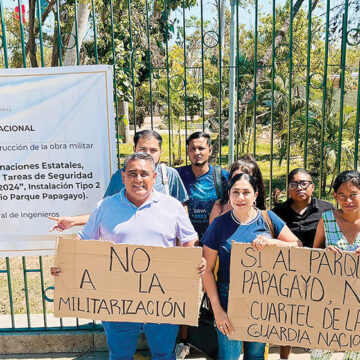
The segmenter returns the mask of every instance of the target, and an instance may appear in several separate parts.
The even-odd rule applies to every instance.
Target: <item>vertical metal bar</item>
[[[38,13],[39,31],[40,50],[41,58],[41,66],[44,67],[45,65],[44,56],[43,41],[42,22],[41,6],[40,1],[42,0],[36,0]]]
[[[255,158],[256,154],[256,132],[257,112],[257,69],[258,71],[257,62],[257,56],[258,34],[258,0],[255,0],[255,39],[254,60],[254,110],[253,131],[253,155]]]
[[[25,69],[27,67],[26,60],[26,53],[24,35],[24,27],[22,9],[22,1],[20,0],[18,0],[19,14],[20,27],[21,37],[22,54],[23,60],[23,65]]]
[[[275,77],[275,40],[276,10],[276,0],[273,0],[272,7],[273,18],[272,21],[272,54],[271,77],[271,123],[270,146],[270,167],[269,190],[269,208],[271,208],[272,202],[272,188],[273,166],[273,160],[274,138],[274,99]]]
[[[96,64],[98,64],[99,63],[98,56],[97,36],[97,28],[96,24],[95,9],[95,4],[94,0],[92,0],[92,16],[93,24],[94,40],[94,44],[95,56]]]
[[[204,38],[203,19],[203,0],[200,1],[201,13],[201,58],[202,78],[202,113],[203,127],[203,131],[205,131],[205,103],[204,99],[205,95],[205,83],[204,79],[205,75],[204,68]]]
[[[293,48],[293,0],[290,0],[290,14],[289,49],[289,85],[288,108],[288,123],[287,146],[287,164],[286,181],[287,197],[288,195],[288,177],[290,165],[290,146],[291,136],[292,104],[292,86],[293,64],[292,52]]]
[[[328,42],[329,38],[330,6],[330,0],[327,0],[326,17],[325,42],[324,65],[324,69],[323,88],[322,111],[322,122],[321,126],[320,147],[320,163],[319,186],[319,197],[321,200],[322,196],[323,176],[327,176],[324,173],[324,138],[326,115],[326,110],[327,88],[327,83],[328,61]]]
[[[150,107],[151,125],[151,129],[153,129],[153,108],[152,87],[152,69],[151,48],[150,30],[149,23],[149,7],[148,0],[146,0],[146,12],[147,32],[147,39],[148,45],[147,58],[149,69],[149,76],[150,96]]]
[[[41,288],[42,302],[43,314],[44,328],[47,329],[47,318],[46,309],[45,290],[44,282],[43,267],[42,256],[39,256],[39,262],[40,274]]]
[[[219,69],[219,97],[218,101],[219,113],[219,163],[221,166],[222,160],[222,141],[221,137],[222,133],[221,127],[222,129],[222,39],[222,32],[221,11],[222,0],[218,0],[218,25],[219,29],[218,34],[218,41],[219,51],[218,55]]]
[[[185,5],[185,1],[183,0],[182,4],[183,6],[183,37],[184,41],[183,45],[184,61],[184,85],[185,105],[184,103],[185,109],[184,107],[185,113],[185,137],[187,140],[187,67],[186,46],[186,20]],[[180,135],[179,135],[181,138],[181,121],[179,118],[179,123],[180,129],[179,127]],[[180,152],[181,154],[181,150],[180,148]],[[180,146],[180,145],[181,144],[177,145]]]
[[[27,274],[26,263],[26,259],[23,255],[22,259],[23,271],[24,284],[25,296],[26,308],[27,318],[28,328],[32,327],[31,326],[30,310],[29,299],[28,289]]]
[[[230,69],[229,98],[229,135],[228,140],[229,148],[228,161],[231,165],[234,161],[234,139],[235,117],[235,86],[236,60],[235,45],[236,37],[235,39],[236,23],[236,19],[235,19],[237,7],[236,4],[236,0],[231,0],[231,14],[230,37]]]
[[[359,144],[359,133],[360,113],[360,58],[359,60],[359,66],[358,75],[359,73],[358,80],[358,84],[357,103],[357,108],[355,137],[355,142],[354,161],[354,168],[357,172],[358,166]]]
[[[169,165],[171,166],[172,162],[171,157],[171,119],[170,98],[170,86],[169,65],[169,54],[168,33],[168,5],[167,0],[164,1],[165,11],[165,30],[166,52],[166,63],[167,85],[167,91],[168,113],[168,125],[169,147]]]
[[[130,50],[131,54],[130,59],[131,65],[130,63],[131,68],[132,86],[133,107],[134,126],[135,134],[136,132],[136,126],[137,128],[136,119],[136,100],[135,87],[134,66],[133,41],[132,32],[131,11],[131,0],[128,0],[128,17],[129,25],[130,45]]]
[[[75,24],[75,39],[76,49],[77,61],[77,65],[80,65],[79,49],[78,32],[78,18],[77,9],[78,5],[77,4],[77,0],[75,0],[75,8],[74,6],[75,12],[75,20],[74,18]]]
[[[341,170],[341,163],[342,141],[342,131],[343,127],[344,109],[345,85],[346,56],[347,34],[348,10],[348,0],[345,0],[345,7],[343,19],[342,36],[341,60],[341,69],[340,86],[341,90],[340,99],[340,110],[339,126],[338,141],[337,164],[337,174],[339,174]]]
[[[58,38],[58,53],[59,65],[62,66],[62,44],[61,29],[60,14],[60,10],[59,1],[61,0],[56,0],[57,14],[57,20]]]
[[[8,58],[7,49],[6,30],[3,5],[3,0],[0,0],[0,7],[1,25],[2,29],[1,42],[2,47],[3,45],[4,51],[4,58],[5,68],[8,68]]]
[[[14,330],[15,326],[15,322],[14,309],[13,303],[12,288],[11,274],[10,267],[10,262],[8,257],[6,257],[6,266],[7,278],[8,286],[9,300],[11,319],[12,327]]]
[[[118,168],[120,168],[120,164],[119,141],[120,141],[119,136],[119,113],[118,108],[117,87],[117,82],[116,78],[117,74],[116,69],[116,62],[115,45],[114,24],[114,19],[113,4],[112,0],[110,0],[110,5],[111,27],[111,33],[112,45],[113,67],[113,75],[114,93],[115,109],[116,113],[116,117],[115,121],[116,125],[116,140],[117,138],[116,144],[117,162]]]
[[[237,43],[236,52],[236,72],[237,76],[236,83],[236,89],[237,93],[236,100],[237,98],[236,105],[236,119],[237,123],[236,138],[236,157],[238,160],[239,156],[239,146],[240,126],[239,105],[239,90],[240,76],[239,55],[239,0],[237,0],[236,24],[236,45]]]
[[[308,31],[307,52],[307,56],[306,79],[306,88],[305,121],[305,128],[304,151],[304,167],[306,170],[307,164],[307,156],[308,136],[308,129],[309,111],[309,107],[310,85],[310,76],[311,54],[311,42],[312,38],[311,34],[312,20],[312,0],[309,0],[308,5]]]

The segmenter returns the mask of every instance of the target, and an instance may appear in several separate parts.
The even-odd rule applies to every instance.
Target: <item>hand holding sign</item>
[[[229,338],[247,341],[268,342],[281,345],[291,345],[309,348],[337,350],[360,350],[360,258],[351,252],[333,252],[320,249],[266,247],[261,253],[246,244],[233,243],[231,257],[231,271],[228,314],[229,319],[234,328],[234,334]]]
[[[117,244],[110,242],[86,240],[75,240],[59,237],[54,267],[50,271],[56,278],[54,306],[54,314],[58,317],[78,317],[98,320],[198,325],[198,303],[199,277],[197,273],[198,266],[201,256],[201,248],[189,248],[181,247],[167,248],[148,246]]]

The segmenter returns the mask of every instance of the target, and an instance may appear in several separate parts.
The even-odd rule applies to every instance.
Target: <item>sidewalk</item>
[[[80,354],[73,353],[61,354],[46,354],[36,355],[32,354],[26,355],[2,355],[0,359],[19,360],[47,360],[51,359],[56,360],[108,360],[108,352],[93,352],[92,353]],[[290,355],[290,360],[310,360],[310,353],[305,351],[301,348],[294,348],[291,357]],[[203,354],[199,352],[195,349],[192,349],[191,354],[185,359],[211,360]],[[150,360],[151,358],[149,351],[138,351],[135,356],[134,360]],[[278,347],[272,347],[269,353],[268,360],[279,360]],[[334,353],[330,360],[342,360],[343,356],[343,353]]]

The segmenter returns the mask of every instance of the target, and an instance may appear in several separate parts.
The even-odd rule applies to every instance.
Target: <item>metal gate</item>
[[[302,166],[311,171],[317,184],[318,198],[328,198],[334,177],[344,169],[358,169],[360,104],[359,78],[360,66],[360,3],[356,0],[247,0],[199,0],[91,0],[85,2],[52,0],[0,0],[0,68],[77,65],[86,64],[112,64],[114,75],[114,96],[119,166],[122,157],[131,151],[132,145],[122,143],[127,138],[129,129],[154,128],[162,133],[165,145],[163,159],[174,166],[186,162],[185,139],[192,131],[199,129],[211,132],[214,143],[214,160],[225,166],[240,154],[251,153],[258,159],[270,196],[275,188],[286,189],[286,176],[292,168]],[[80,328],[78,320],[67,327],[61,320],[58,325],[49,324],[45,300],[50,297],[51,281],[43,271],[43,257],[31,259],[31,268],[26,264],[30,259],[0,259],[0,312],[10,320],[0,331],[34,330],[54,328]],[[17,325],[15,317],[24,313],[24,325]],[[41,314],[40,325],[31,321],[37,313]],[[273,199],[269,196],[269,207]]]

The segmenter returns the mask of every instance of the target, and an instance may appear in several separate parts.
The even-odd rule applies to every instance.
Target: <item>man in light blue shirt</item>
[[[198,238],[182,204],[172,197],[160,193],[153,189],[156,179],[155,164],[152,157],[148,154],[142,153],[134,153],[126,158],[122,174],[122,178],[125,189],[114,195],[101,200],[91,215],[86,225],[78,234],[81,239],[96,239],[100,238],[118,243],[171,247],[181,244],[180,246],[189,247],[194,245]],[[175,344],[178,326],[169,324],[162,324],[119,322],[103,322],[110,354],[109,360],[126,359],[132,359],[136,350],[138,335],[142,329],[147,338],[153,359],[175,360]],[[200,275],[206,270],[203,262],[197,270]],[[51,272],[55,276],[60,274],[60,269],[52,267]]]
[[[162,138],[160,134],[152,130],[143,130],[138,132],[134,136],[134,152],[142,152],[150,154],[153,158],[156,166],[157,177],[154,185],[154,189],[162,193],[165,193],[177,199],[182,203],[186,203],[189,199],[184,185],[182,182],[178,173],[174,168],[159,163],[161,155]],[[121,173],[122,169],[114,173],[106,191],[104,197],[117,194],[124,186]]]
[[[174,198],[151,189],[156,177],[155,166],[151,175],[144,165],[150,162],[142,158],[150,156],[140,153],[135,153],[126,159],[122,176],[126,187],[126,180],[129,186],[112,196],[107,197],[100,201],[82,230],[78,233],[81,239],[101,239],[118,243],[171,247],[176,246],[176,238],[183,245],[192,246],[197,235],[181,203]]]

